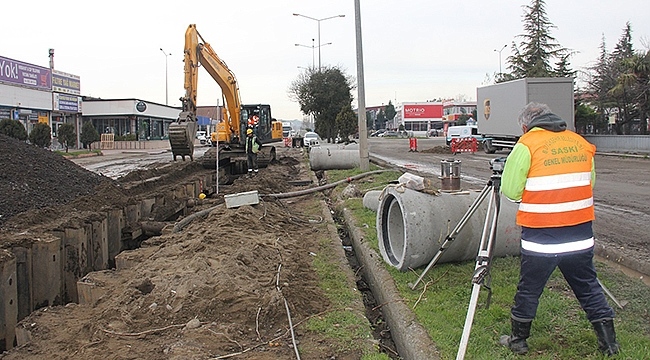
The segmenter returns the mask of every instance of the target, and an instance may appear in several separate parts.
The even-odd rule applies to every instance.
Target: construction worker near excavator
[[[258,173],[258,166],[257,155],[260,150],[262,146],[261,142],[254,133],[253,129],[249,128],[245,131],[247,136],[246,139],[245,148],[247,156],[248,176],[255,175]]]
[[[511,335],[502,335],[499,342],[518,355],[528,353],[527,339],[530,335],[531,325],[536,315],[540,296],[551,274],[557,266],[569,284],[596,333],[599,350],[608,357],[619,352],[613,321],[614,312],[607,302],[593,263],[594,249],[594,239],[592,223],[595,218],[593,199],[593,188],[595,180],[595,170],[594,161],[595,147],[579,135],[567,129],[566,122],[552,112],[546,104],[530,103],[520,112],[518,121],[524,133],[506,159],[501,181],[501,192],[509,199],[520,203],[516,217],[517,224],[521,226],[521,245],[520,276],[511,313]]]

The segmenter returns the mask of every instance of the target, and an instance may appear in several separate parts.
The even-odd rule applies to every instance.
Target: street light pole
[[[171,56],[171,53],[165,53],[165,51],[161,48],[160,47],[161,52],[165,55],[165,81],[166,101],[166,105],[168,105],[168,64],[167,59],[170,54]]]
[[[321,52],[320,50],[321,46],[320,25],[321,21],[323,21],[339,17],[345,17],[345,15],[338,15],[325,18],[318,19],[304,15],[296,13],[293,13],[293,16],[298,16],[306,18],[312,20],[317,21],[318,25],[318,47],[319,67],[319,72],[321,68]]]
[[[500,49],[501,50],[494,49],[495,52],[498,52],[499,56],[499,74],[502,74],[501,61],[501,53],[507,46],[507,44]]]
[[[316,48],[314,44],[313,45],[314,39],[312,39],[312,46],[309,46],[301,44],[296,43],[295,46],[302,47],[311,48],[312,50],[312,69],[315,68],[315,59],[314,61],[315,48]],[[322,47],[323,46],[330,45],[333,43],[329,42],[318,46],[318,48]]]

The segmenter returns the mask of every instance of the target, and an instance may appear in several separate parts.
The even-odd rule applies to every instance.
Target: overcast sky
[[[184,34],[189,24],[196,24],[199,32],[235,74],[239,83],[242,103],[269,103],[275,119],[303,119],[298,104],[289,100],[288,89],[303,68],[318,64],[318,21],[291,15],[297,13],[316,19],[345,15],[320,22],[321,64],[329,66],[338,66],[356,79],[357,65],[354,0],[198,0],[190,1],[146,0],[79,1],[24,0],[2,2],[0,28],[0,56],[45,67],[49,66],[48,49],[55,48],[54,69],[81,76],[81,94],[104,98],[135,98],[180,107],[179,98],[184,95],[182,53],[184,46]],[[366,106],[444,98],[476,99],[476,87],[487,84],[486,78],[499,71],[499,49],[508,44],[501,54],[501,66],[505,72],[511,45],[523,31],[522,18],[527,0],[471,0],[449,1],[423,0],[360,0],[365,81]],[[546,0],[548,18],[556,26],[551,33],[560,45],[578,52],[572,59],[573,69],[580,70],[596,62],[603,35],[609,52],[619,39],[627,22],[631,22],[635,49],[645,49],[650,42],[650,0],[589,1],[585,0]],[[198,105],[214,105],[221,100],[221,91],[209,74],[200,70]],[[354,89],[355,105],[358,93]]]

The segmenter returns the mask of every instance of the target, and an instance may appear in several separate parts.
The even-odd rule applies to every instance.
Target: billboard
[[[37,88],[37,89],[51,91],[51,72],[49,68],[33,65],[0,56],[0,81],[25,86]]]
[[[403,112],[404,116],[403,119],[412,119],[410,120],[419,119],[438,119],[442,118],[443,112],[443,105],[440,103],[429,103],[425,104],[403,104]]]
[[[80,95],[80,77],[76,75],[71,74],[56,70],[52,70],[52,90],[55,92],[70,94],[75,95]]]

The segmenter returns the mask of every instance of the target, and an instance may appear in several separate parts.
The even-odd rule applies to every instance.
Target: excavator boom
[[[208,150],[204,156],[203,165],[208,168],[214,168],[217,161],[225,167],[231,167],[231,172],[242,165],[232,166],[232,160],[242,155],[244,148],[244,134],[247,124],[246,119],[253,116],[260,120],[254,126],[256,136],[264,143],[281,140],[281,122],[277,122],[271,117],[270,106],[261,104],[255,105],[242,105],[237,81],[234,74],[198,32],[194,23],[187,28],[185,35],[184,64],[184,79],[185,95],[182,99],[182,110],[177,121],[170,125],[169,131],[174,161],[178,155],[188,155],[192,156],[194,136],[196,131],[197,115],[197,88],[199,67],[204,68],[221,88],[224,101],[224,120],[217,125],[215,131],[211,137],[214,148]],[[269,158],[273,160],[275,153],[275,148],[271,147],[265,151],[270,151]]]

